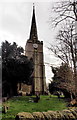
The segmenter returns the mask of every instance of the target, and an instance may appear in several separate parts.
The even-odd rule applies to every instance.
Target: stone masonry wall
[[[34,72],[33,77],[34,81],[33,79],[33,84],[32,89],[33,87],[33,93],[35,94],[39,93],[40,94],[44,94],[46,91],[46,84],[45,73],[45,69],[43,57],[43,42],[41,41],[36,40],[38,41],[34,42],[38,44],[38,46],[36,50],[33,46],[34,43],[33,40],[28,40],[25,47],[25,55],[28,56],[29,59],[32,58],[34,62]]]
[[[71,108],[71,109],[60,111],[55,111],[41,112],[35,112],[31,113],[23,112],[17,114],[16,116],[16,120],[77,120],[77,108]]]

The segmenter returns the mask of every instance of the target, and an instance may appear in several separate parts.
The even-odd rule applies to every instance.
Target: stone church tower
[[[33,78],[32,93],[35,94],[44,94],[46,91],[46,82],[45,73],[45,69],[43,57],[43,41],[40,41],[38,40],[37,29],[35,15],[35,9],[33,5],[33,11],[32,20],[30,34],[29,39],[27,41],[25,48],[25,55],[28,56],[29,60],[30,59],[32,58],[34,63],[34,67]]]

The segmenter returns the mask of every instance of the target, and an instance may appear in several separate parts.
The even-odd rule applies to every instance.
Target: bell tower
[[[33,4],[33,12],[31,26],[30,35],[28,40],[27,41],[25,48],[25,55],[28,56],[29,60],[30,59],[32,58],[34,63],[34,68],[33,77],[32,92],[34,94],[44,94],[46,91],[46,83],[45,72],[45,68],[43,56],[43,41],[39,41],[38,39],[37,30],[36,20],[35,15],[35,7]]]

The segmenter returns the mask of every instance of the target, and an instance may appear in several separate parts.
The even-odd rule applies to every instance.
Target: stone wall
[[[30,85],[29,85],[22,83],[22,91],[27,93],[30,94],[32,90],[32,86]]]
[[[71,109],[60,111],[54,111],[40,112],[35,112],[31,113],[25,112],[18,113],[16,116],[16,120],[77,120],[77,108],[71,108]]]
[[[28,85],[23,83],[21,83],[21,89],[19,86],[20,86],[18,82],[18,92],[20,91],[25,92],[27,93],[25,94],[30,94],[32,91],[32,85]]]

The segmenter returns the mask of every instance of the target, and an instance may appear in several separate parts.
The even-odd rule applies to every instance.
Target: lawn
[[[30,113],[34,112],[38,112],[37,111],[41,112],[44,111],[53,110],[53,111],[66,109],[66,104],[67,104],[64,99],[59,99],[55,96],[50,96],[52,97],[48,96],[40,96],[40,99],[38,103],[36,103],[32,102],[32,101],[34,97],[35,96],[30,97],[32,96],[22,96],[18,97],[14,97],[7,101],[5,104],[9,106],[9,109],[7,113],[5,114],[3,114],[3,119],[1,120],[5,120],[5,118],[9,118],[6,120],[10,120],[11,118],[15,118],[16,114],[20,112],[32,112]]]

